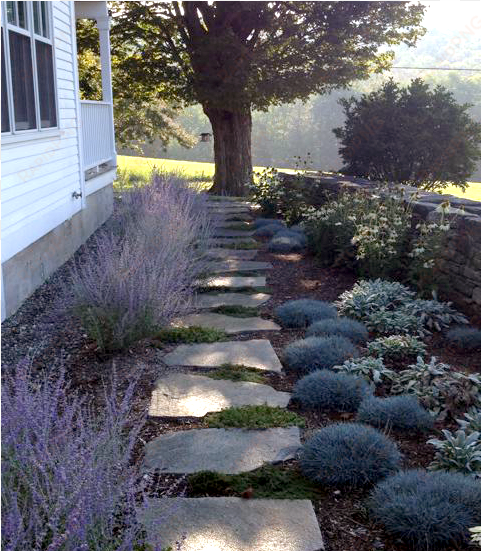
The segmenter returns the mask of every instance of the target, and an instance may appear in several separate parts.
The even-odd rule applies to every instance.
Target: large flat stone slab
[[[227,293],[210,294],[212,293],[201,293],[197,295],[194,303],[196,308],[213,308],[226,305],[227,306],[236,306],[257,307],[267,302],[271,297],[271,295],[264,293],[257,293],[253,294],[249,293]]]
[[[252,245],[259,244],[256,240],[251,237],[237,238],[213,237],[206,239],[207,244],[211,247],[223,245],[233,245],[241,243],[244,244],[246,243]]]
[[[210,273],[220,273],[242,271],[259,271],[268,270],[273,268],[272,264],[268,262],[255,261],[230,259],[219,262],[214,262],[209,265],[208,269]]]
[[[214,228],[213,233],[213,237],[233,238],[242,237],[251,237],[254,235],[254,231],[250,230],[234,230],[218,228]]]
[[[258,250],[254,249],[252,250],[232,249],[222,248],[212,248],[207,250],[206,255],[211,258],[215,259],[226,260],[252,260],[258,254]]]
[[[266,463],[275,463],[294,458],[301,445],[300,438],[300,432],[298,427],[259,429],[254,430],[233,428],[226,429],[220,428],[194,429],[163,434],[146,443],[142,472],[157,470],[164,473],[188,474],[205,470],[209,470],[227,474],[234,474],[250,471],[259,467]]]
[[[265,499],[245,499],[233,497],[206,497],[202,498],[166,498],[149,500],[147,509],[141,512],[139,516],[146,530],[148,542],[153,546],[170,546],[175,550],[175,541],[181,541],[181,551],[322,551],[324,547],[323,540],[312,504],[309,500]]]
[[[163,357],[163,361],[168,365],[196,366],[201,367],[218,367],[224,364],[234,364],[243,365],[260,369],[280,372],[283,367],[271,344],[268,339],[253,339],[246,341],[233,341],[210,343],[194,344],[190,345],[184,344],[179,346],[172,352],[167,354]]]
[[[227,408],[237,406],[266,404],[270,406],[287,407],[291,395],[286,392],[280,392],[267,385],[250,382],[236,382],[228,380],[219,380],[208,377],[186,373],[173,373],[159,379],[156,383],[151,399],[148,412],[150,416],[175,417],[183,417],[187,416],[202,417],[210,412],[220,411]]]
[[[251,331],[272,331],[281,330],[280,326],[273,322],[259,317],[250,317],[242,318],[210,312],[205,312],[201,313],[195,313],[186,315],[173,320],[172,325],[178,327],[190,327],[195,326],[207,328],[213,328],[222,330],[229,334]]]
[[[266,285],[266,280],[265,276],[213,276],[199,283],[204,287],[210,287],[214,288],[216,287],[237,288],[245,288],[252,287],[250,288],[265,287]]]

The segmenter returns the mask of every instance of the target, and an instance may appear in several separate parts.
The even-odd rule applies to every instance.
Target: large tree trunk
[[[214,149],[215,169],[214,184],[210,192],[221,195],[242,196],[246,193],[247,184],[251,182],[252,176],[251,137],[252,122],[250,110],[243,112],[232,112],[227,110],[204,107],[204,111],[211,123],[214,139]]]

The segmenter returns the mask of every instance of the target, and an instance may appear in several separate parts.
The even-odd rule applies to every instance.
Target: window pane
[[[16,17],[15,2],[13,1],[8,1],[6,2],[7,6],[7,19],[8,23],[14,24],[16,25],[17,24]]]
[[[33,1],[33,11],[34,27],[34,31],[35,33],[40,35],[41,33],[41,18],[40,13],[39,2],[35,1],[34,3]]]
[[[25,29],[29,28],[27,26],[26,3],[22,1],[21,1],[17,2],[18,12],[18,25],[23,28]]]
[[[48,38],[48,23],[47,6],[47,2],[43,1],[41,2],[40,3],[41,7],[42,23],[42,30],[41,35]]]
[[[52,46],[43,42],[36,41],[36,46],[37,68],[40,109],[41,127],[45,128],[57,126],[56,115],[56,108],[52,51]]]
[[[15,130],[24,130],[36,128],[35,102],[34,95],[34,88],[31,51],[31,43],[30,38],[15,32],[9,31],[9,36],[12,82],[14,108]]]
[[[8,106],[7,86],[6,77],[6,73],[4,53],[4,47],[3,28],[1,34],[1,96],[1,132],[7,132],[10,130],[10,126]]]

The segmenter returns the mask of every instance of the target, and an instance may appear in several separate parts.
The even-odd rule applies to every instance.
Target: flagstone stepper
[[[275,407],[286,407],[290,399],[290,393],[277,391],[268,385],[251,382],[236,382],[228,380],[219,380],[204,376],[187,373],[173,373],[159,379],[156,383],[151,399],[148,412],[150,416],[173,417],[202,417],[211,412],[219,411],[231,407],[249,405],[261,405],[265,404]]]
[[[207,269],[212,273],[222,273],[234,271],[255,271],[268,270],[273,268],[272,264],[268,262],[254,261],[230,259],[219,262],[211,263]]]
[[[253,294],[247,293],[230,293],[229,292],[216,294],[210,293],[201,293],[196,296],[194,306],[201,309],[206,308],[215,308],[221,306],[234,306],[257,307],[267,302],[271,297],[271,295],[264,293],[257,293]]]
[[[260,369],[280,372],[282,369],[282,365],[273,348],[269,340],[265,339],[254,339],[245,341],[231,341],[186,345],[188,344],[179,345],[174,351],[167,354],[163,357],[163,361],[168,365],[208,367],[219,367],[225,364],[232,364],[243,365]]]
[[[232,260],[251,260],[255,258],[259,251],[255,249],[251,250],[233,249],[220,248],[212,248],[207,250],[206,255],[211,258],[231,261]]]
[[[229,334],[252,331],[271,331],[280,330],[280,326],[273,322],[259,317],[252,317],[238,318],[234,316],[229,316],[211,312],[189,314],[176,319],[171,324],[176,327],[192,327],[194,326],[206,328],[213,328],[222,330]]]
[[[146,444],[142,472],[157,471],[164,473],[187,474],[208,470],[228,474],[236,474],[253,470],[267,463],[281,462],[294,458],[301,445],[299,428],[295,427],[261,429],[213,428],[185,430],[162,434]]]
[[[248,287],[257,288],[261,288],[266,286],[266,276],[215,276],[199,282],[197,283],[203,287],[213,288],[217,287],[236,288],[244,288]]]
[[[188,498],[177,497],[173,498],[149,499],[147,508],[138,514],[146,530],[148,542],[152,545],[171,546],[175,549],[175,541],[181,541],[181,551],[323,551],[324,547],[322,536],[311,501],[307,500],[269,499],[246,499],[234,497],[216,497]]]

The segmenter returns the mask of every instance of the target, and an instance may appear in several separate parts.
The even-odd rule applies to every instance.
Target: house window
[[[2,89],[1,108],[2,132],[17,133],[53,128],[57,126],[57,107],[52,38],[51,3],[44,1],[34,2],[8,1],[2,3]]]

